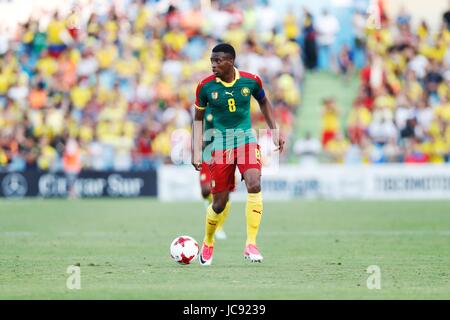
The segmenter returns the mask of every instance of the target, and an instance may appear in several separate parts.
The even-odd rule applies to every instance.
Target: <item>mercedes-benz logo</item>
[[[23,175],[22,175],[18,173],[11,173],[6,175],[3,179],[1,184],[2,186],[2,190],[5,197],[22,197],[26,195],[28,189],[28,185],[26,180]]]

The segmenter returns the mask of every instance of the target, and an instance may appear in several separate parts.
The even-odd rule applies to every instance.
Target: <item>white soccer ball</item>
[[[189,264],[195,259],[196,259],[199,252],[199,248],[198,244],[195,239],[189,236],[179,236],[173,240],[170,246],[170,254],[173,259],[178,263],[184,265]]]

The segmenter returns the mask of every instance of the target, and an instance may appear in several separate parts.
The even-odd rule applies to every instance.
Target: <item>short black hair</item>
[[[235,49],[229,44],[225,43],[221,43],[217,45],[212,49],[212,52],[221,52],[229,54],[234,60],[236,56]]]

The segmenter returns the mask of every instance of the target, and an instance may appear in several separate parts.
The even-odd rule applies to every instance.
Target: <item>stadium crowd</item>
[[[381,7],[378,25],[368,25],[362,38],[366,52],[366,64],[359,72],[360,88],[342,128],[339,116],[342,111],[332,97],[324,99],[323,106],[321,143],[314,143],[310,138],[301,142],[300,147],[306,146],[318,158],[324,154],[327,161],[341,163],[386,163],[390,162],[411,163],[450,163],[450,9],[443,14],[441,28],[433,32],[423,20],[417,28],[413,28],[410,15],[404,7],[394,19],[389,19]],[[308,153],[308,150],[298,151]]]
[[[317,140],[310,136],[291,145],[302,161],[342,163],[384,163],[388,162],[431,163],[450,162],[450,10],[443,14],[442,27],[432,31],[424,21],[416,28],[407,9],[402,9],[394,19],[387,17],[382,6],[376,25],[368,25],[366,12],[357,11],[353,20],[355,40],[354,46],[342,45],[336,54],[330,54],[340,28],[338,20],[325,10],[316,19],[305,7],[301,22],[291,10],[281,17],[263,0],[229,1],[212,1],[210,6],[200,8],[199,1],[180,1],[180,6],[170,5],[168,1],[109,1],[83,0],[75,7],[66,6],[65,10],[36,12],[12,34],[0,26],[0,171],[44,170],[74,172],[84,169],[101,170],[146,170],[159,164],[172,162],[172,147],[179,139],[177,128],[189,133],[196,85],[203,77],[211,72],[209,58],[211,48],[220,41],[228,42],[237,49],[237,68],[260,75],[275,108],[275,115],[288,142],[295,137],[294,120],[296,110],[300,104],[304,67],[311,70],[331,68],[349,78],[355,70],[359,73],[360,88],[348,114],[344,114],[332,96],[323,100],[321,139]],[[252,120],[256,129],[264,127],[264,118],[252,100]],[[365,53],[365,64],[360,70],[355,67],[355,49]],[[285,153],[281,161],[289,160]]]
[[[143,170],[171,161],[172,132],[177,129],[190,130],[196,83],[211,72],[209,58],[211,48],[219,41],[229,42],[236,48],[238,69],[259,74],[274,105],[276,117],[288,138],[292,134],[294,112],[300,101],[300,85],[303,75],[300,46],[295,40],[300,27],[289,15],[279,21],[271,8],[258,1],[246,1],[237,6],[235,1],[213,1],[210,7],[200,8],[196,1],[183,1],[189,6],[177,7],[164,1],[121,1],[119,6],[114,1],[102,2],[86,0],[66,11],[43,11],[35,14],[6,41],[1,29],[0,62],[0,170],[41,170],[77,172],[83,169],[104,170]],[[254,104],[251,108],[256,128],[262,127],[264,120]]]

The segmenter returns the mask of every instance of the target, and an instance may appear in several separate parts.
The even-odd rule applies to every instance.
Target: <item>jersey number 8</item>
[[[234,112],[236,111],[236,107],[234,98],[230,98],[229,100],[228,98],[228,102],[229,110],[230,112]]]

